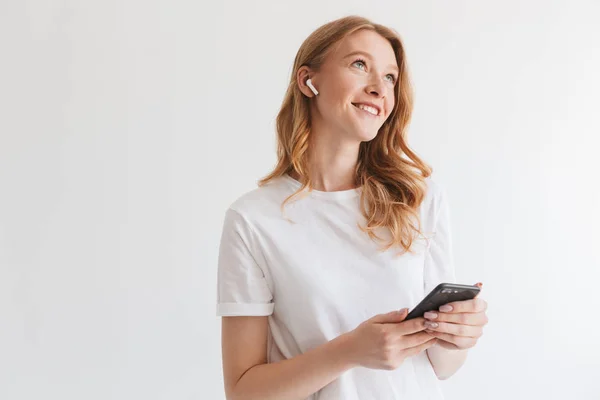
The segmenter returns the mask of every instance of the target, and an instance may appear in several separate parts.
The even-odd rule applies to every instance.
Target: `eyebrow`
[[[357,55],[362,55],[371,60],[374,58],[369,54],[369,53],[358,50],[359,51],[354,51],[350,53],[343,57],[343,59],[349,58],[349,57]],[[395,64],[391,64],[387,66],[389,67],[388,68],[394,69],[397,72],[399,72],[399,69],[397,65]]]

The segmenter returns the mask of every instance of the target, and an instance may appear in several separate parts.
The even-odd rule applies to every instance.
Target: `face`
[[[395,100],[395,87],[398,76],[398,68],[394,51],[390,43],[377,33],[369,30],[360,30],[344,38],[338,48],[329,55],[319,71],[311,71],[307,69],[300,71],[299,77],[304,81],[310,76],[313,84],[319,93],[316,97],[308,87],[301,85],[302,91],[308,96],[313,97],[311,113],[314,123],[342,139],[347,139],[359,142],[372,140],[392,111]]]

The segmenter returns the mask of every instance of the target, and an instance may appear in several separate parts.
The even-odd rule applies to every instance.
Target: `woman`
[[[289,87],[277,118],[278,162],[273,172],[259,182],[259,187],[236,200],[226,212],[219,253],[217,315],[222,316],[222,348],[225,390],[228,399],[379,399],[443,399],[437,380],[451,376],[464,362],[467,350],[475,345],[487,321],[485,300],[479,299],[448,304],[453,308],[406,321],[407,309],[415,305],[440,282],[455,282],[450,235],[448,200],[444,188],[429,177],[432,170],[408,148],[405,137],[413,106],[403,45],[395,31],[355,15],[324,24],[307,38],[297,53]]]

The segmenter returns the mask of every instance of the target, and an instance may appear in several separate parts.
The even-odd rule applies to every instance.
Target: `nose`
[[[377,97],[378,98],[384,96],[386,92],[386,87],[384,83],[380,80],[378,79],[374,79],[367,85],[366,89],[367,93],[368,93]]]

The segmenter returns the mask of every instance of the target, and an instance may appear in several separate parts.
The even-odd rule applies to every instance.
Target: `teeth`
[[[377,109],[374,108],[363,104],[357,104],[357,107],[366,111],[369,112],[374,115],[378,115],[378,113]]]

